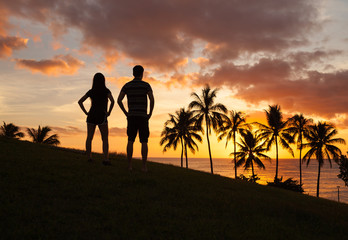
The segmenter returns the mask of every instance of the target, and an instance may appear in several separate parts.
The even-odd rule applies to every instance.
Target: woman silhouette
[[[87,129],[86,150],[86,154],[88,158],[88,161],[92,161],[91,154],[91,145],[95,130],[96,126],[98,125],[101,134],[103,145],[103,152],[104,156],[103,165],[111,165],[109,158],[108,150],[109,146],[108,141],[108,126],[107,117],[110,115],[114,105],[114,100],[112,95],[109,89],[105,85],[105,76],[101,73],[96,73],[93,78],[93,82],[92,87],[78,102],[78,103],[82,110],[87,116]],[[83,104],[83,103],[87,98],[91,98],[91,106],[89,112],[87,112]],[[107,112],[108,98],[111,103],[108,111]]]

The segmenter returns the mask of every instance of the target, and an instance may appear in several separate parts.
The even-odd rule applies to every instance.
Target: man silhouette
[[[147,160],[148,148],[149,126],[148,122],[152,115],[154,107],[154,98],[153,94],[152,89],[149,83],[142,81],[144,70],[143,66],[137,65],[133,67],[133,73],[134,79],[125,84],[122,88],[119,95],[117,100],[118,104],[123,112],[127,118],[127,134],[128,138],[127,151],[128,166],[129,170],[132,170],[132,165],[133,145],[137,134],[139,131],[139,137],[141,144],[141,152],[143,165],[142,167],[142,171],[146,172],[147,168],[146,164]],[[126,110],[123,104],[123,99],[127,94],[128,112]],[[150,108],[149,113],[147,113],[148,107],[148,97],[150,101]]]

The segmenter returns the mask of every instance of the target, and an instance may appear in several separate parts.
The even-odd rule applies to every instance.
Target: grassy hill
[[[343,239],[347,238],[348,218],[348,205],[279,189],[235,180],[202,172],[154,163],[149,163],[149,173],[140,172],[141,164],[135,160],[133,173],[128,171],[125,158],[121,156],[111,158],[113,166],[102,166],[100,155],[94,163],[87,162],[82,152],[58,148],[27,142],[0,138],[0,239],[7,239]]]

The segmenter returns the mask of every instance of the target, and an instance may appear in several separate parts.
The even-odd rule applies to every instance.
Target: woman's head
[[[93,78],[92,90],[97,90],[97,91],[101,90],[105,90],[106,89],[105,82],[105,78],[103,74],[98,72],[98,73],[95,74]]]

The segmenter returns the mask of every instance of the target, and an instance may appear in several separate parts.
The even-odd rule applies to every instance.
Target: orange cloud
[[[134,78],[131,76],[129,77],[117,77],[119,78],[113,77],[106,77],[106,80],[113,83],[118,87],[120,88],[126,83],[129,81],[130,81]]]
[[[329,53],[305,54],[301,53],[297,58],[290,56],[283,59],[262,59],[253,65],[243,65],[225,64],[215,69],[212,73],[201,75],[196,78],[195,83],[202,84],[208,83],[214,86],[224,86],[234,90],[236,92],[235,97],[250,103],[258,105],[261,102],[267,102],[273,104],[280,104],[285,111],[300,112],[312,116],[314,115],[323,117],[328,119],[333,118],[338,114],[348,114],[348,99],[347,95],[348,89],[348,70],[336,71],[328,73],[324,73],[317,71],[313,71],[306,69],[312,64],[338,53],[334,52]],[[301,72],[300,76],[294,77],[293,73],[295,69]]]
[[[83,62],[75,58],[70,55],[58,55],[51,59],[42,60],[38,61],[34,60],[19,59],[15,59],[16,63],[19,68],[25,68],[30,70],[31,72],[36,73],[40,73],[48,75],[56,76],[61,75],[72,75],[76,73],[84,64]]]
[[[60,42],[56,41],[53,41],[51,44],[52,48],[55,50],[57,50],[63,48],[63,46]]]
[[[56,127],[51,127],[53,131],[58,133],[58,135],[65,136],[71,136],[73,135],[85,133],[85,131],[73,126],[60,127],[54,126]]]
[[[120,58],[119,54],[117,52],[113,51],[107,53],[105,53],[104,60],[103,62],[102,60],[102,65],[100,66],[98,66],[108,72],[111,72],[113,69],[115,65]]]
[[[0,36],[0,58],[3,58],[11,56],[13,50],[18,50],[26,47],[27,45],[28,39],[20,38],[21,37],[5,36]]]
[[[180,0],[164,1],[140,1],[120,0],[70,1],[66,0],[56,1],[14,0],[0,3],[0,13],[6,13],[0,19],[0,33],[8,24],[7,16],[18,17],[44,24],[51,29],[53,36],[58,36],[67,32],[70,27],[81,33],[81,51],[101,51],[105,58],[104,65],[111,69],[118,59],[118,55],[144,65],[146,69],[156,70],[156,77],[148,75],[144,78],[152,83],[172,86],[176,84],[187,87],[200,86],[206,83],[219,87],[223,86],[232,89],[236,97],[250,103],[270,102],[280,104],[285,111],[301,111],[305,114],[315,114],[330,118],[338,114],[347,114],[347,92],[348,70],[337,71],[326,61],[343,53],[336,50],[312,50],[308,52],[296,52],[296,50],[311,47],[309,39],[324,26],[325,21],[321,16],[321,7],[317,2],[310,0],[297,0],[287,1],[267,0],[267,4],[261,0],[238,1],[201,1],[197,0],[185,1]],[[52,75],[71,74],[81,66],[81,61],[74,64],[60,56],[50,60],[17,60],[17,65],[34,71]],[[194,60],[201,68],[198,74],[181,71],[188,58],[202,57]],[[117,84],[123,83],[128,78],[117,78]],[[163,73],[167,77],[157,77]],[[238,62],[242,59],[244,64]]]
[[[200,66],[204,68],[204,67],[208,65],[206,64],[209,64],[209,59],[203,57],[199,57],[191,60]]]
[[[10,25],[8,21],[9,11],[6,6],[6,3],[0,3],[0,36],[2,35],[6,35],[7,33],[7,31],[10,27]]]
[[[20,1],[9,1],[1,6],[13,16],[25,18],[47,24],[51,28],[53,36],[58,36],[67,32],[68,27],[80,30],[84,44],[93,48],[102,49],[107,55],[110,51],[118,53],[159,71],[178,70],[187,57],[193,55],[197,40],[208,44],[203,54],[213,62],[219,62],[234,59],[243,53],[257,53],[261,52],[278,53],[307,43],[309,34],[321,27],[322,21],[319,17],[319,9],[317,3],[310,0],[300,0],[284,1],[280,5],[278,0],[269,0],[266,5],[263,1],[256,0],[242,1],[226,1],[220,0],[203,2],[199,0],[185,1],[180,0],[166,1],[138,1],[120,0],[116,2],[112,0],[80,1],[41,1],[29,0],[24,2]]]
[[[127,135],[127,129],[125,128],[124,128],[113,127],[109,128],[109,135],[112,136],[126,137]]]

